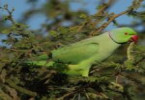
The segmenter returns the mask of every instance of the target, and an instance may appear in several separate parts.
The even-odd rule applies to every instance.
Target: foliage
[[[129,100],[143,100],[145,92],[145,80],[144,76],[145,66],[145,47],[142,45],[135,45],[131,43],[128,48],[128,44],[122,47],[113,55],[103,62],[99,64],[93,65],[90,71],[90,77],[74,76],[70,76],[60,73],[60,69],[53,69],[47,68],[43,66],[29,65],[24,63],[29,59],[33,60],[37,59],[37,56],[40,56],[45,53],[49,55],[51,51],[55,49],[74,42],[99,34],[112,22],[118,26],[127,26],[125,25],[121,25],[114,19],[125,14],[131,16],[133,16],[141,20],[142,26],[145,25],[143,21],[145,20],[144,15],[145,11],[137,12],[139,11],[135,11],[140,7],[143,0],[134,0],[131,6],[124,11],[118,14],[113,13],[109,13],[108,10],[114,4],[116,0],[109,0],[106,3],[105,0],[100,0],[100,4],[96,7],[98,11],[94,15],[90,15],[84,10],[74,12],[69,8],[69,4],[74,1],[62,0],[49,0],[40,8],[34,7],[25,13],[24,14],[20,22],[18,22],[13,19],[13,15],[14,9],[10,10],[8,9],[8,5],[4,5],[1,9],[9,14],[3,16],[0,23],[3,27],[0,30],[0,34],[5,34],[8,38],[1,40],[5,45],[0,47],[0,100],[63,100]],[[28,26],[24,22],[28,21],[32,16],[37,14],[43,14],[47,17],[47,21],[43,23],[41,29],[35,30],[30,30]],[[34,6],[39,0],[28,0],[28,3]],[[55,66],[58,66],[62,68],[67,65],[57,62],[56,62]],[[130,26],[134,27],[138,27],[138,22],[133,22]],[[65,26],[62,24],[68,21],[72,24]],[[10,20],[11,24],[9,26],[5,23]],[[141,33],[145,32],[143,29]],[[141,42],[144,41],[142,37]],[[48,62],[52,60],[49,58]]]

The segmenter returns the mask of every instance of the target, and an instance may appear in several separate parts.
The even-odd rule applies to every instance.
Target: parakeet
[[[43,55],[38,58],[40,59],[36,61],[32,61],[32,63],[37,65],[40,66],[44,66],[44,65],[48,67],[53,65],[54,63],[53,61],[59,61],[68,64],[67,69],[66,69],[62,72],[69,75],[77,75],[86,76],[86,78],[89,74],[89,71],[92,65],[96,63],[100,62],[104,60],[108,57],[120,46],[125,43],[130,42],[137,42],[138,38],[137,33],[131,28],[127,27],[123,27],[121,28],[113,29],[113,30],[106,32],[97,36],[91,37],[72,44],[70,45],[65,46],[52,51],[51,54],[53,60],[52,62],[48,62],[47,64],[47,59],[50,58],[46,55]],[[58,65],[57,67],[59,67]]]

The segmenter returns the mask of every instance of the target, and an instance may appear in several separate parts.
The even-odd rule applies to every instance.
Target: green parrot
[[[131,28],[127,27],[121,27],[123,28],[118,28],[93,37],[86,39],[80,41],[57,49],[52,51],[51,53],[52,58],[53,61],[49,62],[47,63],[49,56],[45,55],[39,56],[39,60],[30,62],[36,65],[41,66],[53,67],[54,61],[58,61],[68,64],[67,69],[66,69],[62,72],[69,75],[79,75],[87,77],[89,75],[89,71],[92,65],[96,63],[98,63],[104,60],[108,57],[120,46],[125,43],[130,42],[134,42],[136,43],[138,39],[137,33]],[[59,67],[58,65],[57,67]]]

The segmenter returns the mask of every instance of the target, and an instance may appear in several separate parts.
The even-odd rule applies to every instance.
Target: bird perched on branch
[[[123,28],[118,28],[104,33],[100,35],[96,36],[74,43],[70,45],[65,46],[61,48],[56,49],[51,52],[53,61],[47,63],[47,59],[50,58],[46,55],[38,56],[39,60],[34,61],[30,62],[32,63],[39,66],[45,66],[43,65],[50,67],[50,66],[53,67],[54,62],[57,61],[64,62],[62,63],[68,64],[67,69],[64,69],[62,72],[69,75],[79,75],[86,76],[86,78],[89,74],[89,71],[92,65],[96,63],[100,62],[104,60],[108,57],[120,46],[128,42],[134,42],[136,43],[138,39],[138,37],[136,33],[132,28],[126,27],[121,27]],[[57,67],[59,67],[58,65]]]

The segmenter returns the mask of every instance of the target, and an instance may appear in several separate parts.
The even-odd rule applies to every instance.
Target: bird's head
[[[131,28],[127,27],[123,27],[121,28],[115,29],[110,32],[109,35],[116,43],[120,43],[133,42],[137,43],[138,39],[137,33]]]

